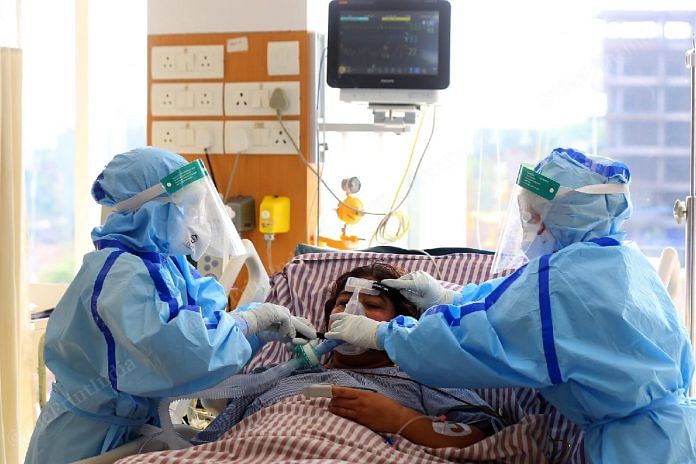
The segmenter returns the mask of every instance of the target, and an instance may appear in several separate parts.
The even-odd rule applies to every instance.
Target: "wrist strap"
[[[396,433],[396,435],[401,435],[401,434],[406,428],[409,425],[415,421],[419,419],[423,419],[424,418],[428,419],[433,420],[433,417],[425,415],[419,415],[413,417],[405,422],[401,427]]]

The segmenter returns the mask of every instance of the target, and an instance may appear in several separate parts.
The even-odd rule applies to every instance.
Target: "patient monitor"
[[[386,122],[394,110],[418,109],[419,105],[435,103],[439,90],[448,88],[450,65],[450,26],[451,8],[447,0],[333,0],[329,7],[327,67],[327,81],[329,86],[341,89],[340,100],[351,102],[368,102],[375,115],[375,123]],[[407,116],[403,122],[410,122]]]

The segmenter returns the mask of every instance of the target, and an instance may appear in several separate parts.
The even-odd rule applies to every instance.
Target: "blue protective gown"
[[[239,371],[262,345],[257,336],[246,338],[230,314],[226,312],[227,298],[223,289],[213,278],[201,277],[183,256],[172,255],[170,245],[182,221],[182,212],[174,203],[149,202],[134,212],[111,214],[103,225],[91,233],[97,250],[85,255],[81,268],[49,319],[45,340],[45,358],[47,366],[56,378],[49,401],[42,410],[33,433],[25,464],[66,463],[100,454],[130,441],[144,423],[158,424],[156,409],[160,397],[183,395],[211,387]],[[116,156],[96,181],[92,193],[101,204],[112,205],[152,185],[171,171],[187,163],[180,156],[154,148],[145,148]]]
[[[675,308],[653,268],[637,249],[622,245],[613,238],[606,238],[573,244],[553,254],[534,259],[508,277],[465,287],[455,305],[439,305],[427,310],[416,324],[400,318],[380,327],[378,336],[390,357],[409,375],[431,386],[469,388],[517,386],[534,387],[560,411],[584,429],[586,455],[592,463],[696,463],[696,405],[684,397],[694,369],[691,345]]]
[[[208,388],[239,371],[250,358],[254,349],[236,325],[230,314],[225,312],[226,298],[220,285],[213,278],[203,278],[181,257],[169,257],[155,253],[131,253],[117,241],[97,241],[98,250],[86,255],[81,269],[49,320],[45,341],[45,362],[56,378],[50,399],[42,411],[33,434],[25,463],[66,463],[103,453],[130,440],[139,426],[155,419],[158,398],[179,395]]]

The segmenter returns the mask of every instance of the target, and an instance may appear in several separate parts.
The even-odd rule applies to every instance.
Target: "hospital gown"
[[[262,343],[255,337],[245,338],[229,313],[224,311],[227,301],[220,285],[211,278],[203,278],[189,265],[184,257],[168,257],[157,253],[137,252],[114,240],[97,241],[98,250],[86,255],[81,270],[57,306],[48,323],[45,345],[46,365],[57,376],[49,402],[45,405],[37,422],[25,464],[65,463],[100,454],[121,445],[134,437],[139,426],[147,422],[155,423],[158,397],[179,395],[208,388],[240,370]]]
[[[345,386],[371,389],[394,400],[402,405],[428,415],[440,415],[453,408],[461,408],[461,410],[453,411],[447,416],[449,420],[470,424],[478,423],[483,429],[492,432],[501,429],[503,425],[494,412],[476,393],[461,389],[448,389],[447,393],[453,394],[455,398],[426,387],[422,387],[411,380],[396,368],[385,368],[358,370],[328,369],[319,368],[301,371],[290,377],[269,386],[267,390],[258,396],[247,396],[232,400],[226,409],[202,432],[196,438],[196,444],[215,440],[238,422],[263,408],[281,400],[301,393],[305,386],[317,383],[328,383]]]

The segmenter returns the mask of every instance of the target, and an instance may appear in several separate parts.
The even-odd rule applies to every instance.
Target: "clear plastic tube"
[[[272,383],[288,376],[297,369],[318,366],[320,358],[331,351],[337,346],[345,342],[338,340],[324,340],[315,346],[305,345],[299,345],[295,347],[296,356],[288,361],[277,365],[258,373],[233,375],[213,388],[180,398],[201,398],[207,399],[236,398],[261,394]],[[171,398],[174,400],[179,398]]]
[[[258,373],[234,375],[212,388],[184,396],[168,398],[163,398],[159,405],[159,415],[163,431],[162,438],[168,445],[170,449],[180,449],[191,445],[177,434],[173,427],[169,413],[169,403],[181,399],[197,398],[204,399],[232,399],[249,396],[257,396],[262,393],[272,384],[288,376],[297,369],[317,366],[322,356],[328,353],[336,347],[344,343],[340,340],[324,340],[315,346],[305,345],[299,345],[295,347],[296,356],[290,360],[277,365]]]

